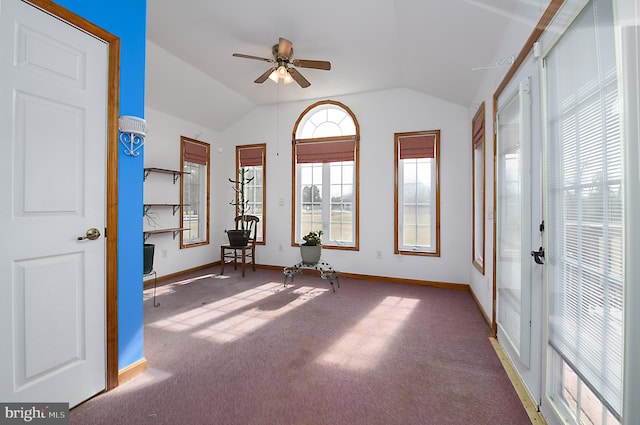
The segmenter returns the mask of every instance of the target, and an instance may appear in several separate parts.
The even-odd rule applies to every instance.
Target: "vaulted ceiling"
[[[392,88],[408,88],[467,107],[474,102],[478,88],[496,64],[503,63],[516,53],[546,8],[549,0],[326,0],[322,1],[242,0],[233,1],[211,0],[148,0],[147,105],[216,130],[221,130],[257,106],[272,103],[315,99]],[[295,84],[277,85],[269,80],[259,84],[252,82],[272,65],[266,62],[233,57],[234,52],[268,58],[280,36],[293,42],[293,58],[326,60],[332,63],[331,71],[297,68],[312,84],[304,89]],[[517,40],[507,39],[509,33],[513,39],[514,27]]]

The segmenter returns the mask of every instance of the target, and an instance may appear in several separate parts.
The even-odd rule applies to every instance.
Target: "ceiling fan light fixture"
[[[278,70],[274,70],[269,76],[268,78],[272,80],[273,82],[277,84],[279,80],[280,77],[277,71]]]
[[[237,57],[263,61],[270,63],[272,66],[260,75],[254,82],[260,84],[264,82],[267,78],[272,80],[276,84],[282,79],[284,84],[289,84],[294,81],[302,88],[310,87],[310,83],[296,68],[305,68],[327,70],[331,70],[331,63],[327,61],[315,60],[307,60],[299,59],[291,60],[293,53],[292,43],[288,40],[280,38],[278,44],[272,46],[272,50],[273,58],[268,58],[238,53],[233,53],[232,56]],[[289,68],[290,64],[296,67]]]

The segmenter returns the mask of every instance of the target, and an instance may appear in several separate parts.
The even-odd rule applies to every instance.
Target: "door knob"
[[[88,229],[85,236],[81,236],[77,237],[77,240],[85,240],[83,239],[95,240],[99,238],[100,237],[100,233],[98,229],[96,228],[92,228]]]

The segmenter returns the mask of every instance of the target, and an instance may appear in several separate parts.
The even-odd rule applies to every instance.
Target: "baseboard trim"
[[[485,312],[481,304],[474,291],[470,287],[470,292],[473,299],[479,310],[483,316],[489,327],[491,327],[491,320],[487,314]]]
[[[470,286],[467,284],[460,284],[447,282],[431,281],[425,280],[390,277],[371,275],[340,272],[339,273],[341,277],[349,278],[359,280],[368,280],[393,283],[397,283],[421,286],[435,287],[437,288],[458,290],[465,291],[470,291]]]
[[[371,275],[342,272],[338,270],[339,277],[349,278],[357,280],[367,280],[424,286],[465,291],[473,294],[470,285],[446,282],[432,281]],[[220,261],[211,263],[167,275],[157,277],[157,283],[168,281],[188,274],[220,265]],[[282,271],[285,266],[281,266],[261,264],[255,264],[256,268],[267,270]],[[154,282],[153,278],[144,281],[144,289],[153,287]],[[320,275],[320,271],[304,269],[305,273]]]
[[[215,261],[217,262],[210,263],[189,269],[184,270],[166,275],[158,276],[156,282],[159,284],[193,272],[195,272],[213,267],[219,265],[220,265],[220,261]],[[149,279],[143,281],[144,290],[153,287],[154,283],[154,277]]]
[[[136,362],[118,371],[118,385],[122,384],[126,382],[144,372],[147,368],[147,362],[146,358],[142,358]]]
[[[535,403],[531,398],[520,377],[517,373],[511,362],[496,338],[490,337],[489,339],[508,376],[526,411],[533,425],[547,425],[547,422],[539,411]]]
[[[342,272],[337,270],[339,277],[349,278],[357,280],[367,280],[415,285],[421,286],[425,286],[466,291],[470,292],[470,286],[467,284],[461,284],[445,282],[432,281],[391,277]],[[284,266],[264,265],[260,265],[256,264],[256,268],[271,270],[283,270]],[[319,271],[308,269],[310,270],[305,269],[304,273],[321,275]]]

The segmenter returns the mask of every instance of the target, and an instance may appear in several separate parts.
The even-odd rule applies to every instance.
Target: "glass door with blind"
[[[532,401],[539,405],[542,394],[543,344],[542,331],[545,322],[543,312],[543,276],[546,264],[542,247],[543,222],[542,175],[542,142],[540,72],[539,61],[531,52],[523,61],[509,82],[496,97],[496,140],[495,153],[496,199],[495,232],[496,236],[495,269],[496,304],[496,334],[498,341],[514,367]]]
[[[496,263],[497,315],[498,337],[503,346],[508,346],[508,350],[524,367],[529,367],[531,351],[531,261],[529,254],[531,243],[531,212],[533,208],[531,193],[531,116],[530,79],[526,77],[513,90],[498,100],[497,120],[496,171],[497,186],[496,233]]]
[[[595,0],[587,3],[561,36],[545,54],[543,71],[546,102],[545,184],[547,268],[548,332],[546,379],[546,397],[543,412],[550,422],[577,424],[610,425],[619,423],[622,411],[624,281],[623,152],[621,136],[620,101],[612,0]]]

